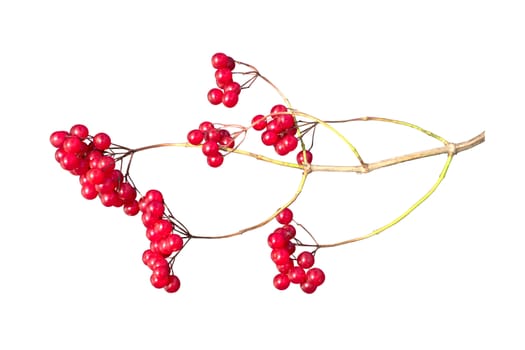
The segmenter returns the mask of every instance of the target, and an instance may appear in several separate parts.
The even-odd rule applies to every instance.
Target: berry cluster
[[[69,131],[56,131],[51,134],[50,139],[51,144],[56,147],[55,158],[60,164],[62,168],[79,177],[82,197],[92,200],[98,197],[103,205],[107,207],[123,207],[124,212],[128,215],[133,216],[137,214],[139,210],[138,202],[136,199],[137,193],[133,185],[125,181],[122,172],[115,168],[116,162],[112,154],[108,151],[111,145],[111,138],[105,133],[99,133],[92,137],[89,133],[88,128],[81,124],[75,124]]]
[[[139,201],[139,205],[142,216],[142,222],[146,229],[146,236],[150,242],[150,248],[144,251],[142,258],[143,263],[150,268],[152,272],[150,279],[151,284],[156,288],[163,288],[170,293],[176,292],[180,287],[180,280],[172,271],[169,258],[172,254],[181,250],[183,246],[183,239],[178,233],[174,232],[174,224],[165,213],[165,208],[163,196],[160,191],[152,189],[148,191]]]
[[[235,67],[235,61],[230,57],[222,53],[217,53],[212,56],[211,62],[212,66],[216,69],[215,73],[215,77],[217,88],[210,89],[207,96],[210,103],[214,105],[222,104],[228,108],[232,108],[238,103],[239,95],[241,91],[241,85],[233,80],[233,74],[232,72]]]
[[[264,116],[260,114],[252,118],[252,127],[258,131],[262,131],[261,138],[262,143],[267,146],[273,146],[276,153],[281,156],[284,156],[293,151],[297,148],[299,142],[296,136],[297,128],[294,116],[290,113],[288,111],[287,107],[281,104],[279,104],[272,107],[269,120]]]
[[[156,190],[150,190],[141,198],[137,200],[137,191],[133,184],[127,181],[121,170],[115,168],[117,162],[110,148],[112,146],[110,137],[105,133],[99,133],[91,137],[87,127],[81,124],[76,124],[68,131],[55,131],[50,136],[50,142],[56,149],[55,158],[60,164],[62,168],[79,177],[82,197],[92,200],[98,197],[105,207],[123,207],[124,213],[132,217],[142,211],[142,221],[147,230],[146,235],[150,242],[150,248],[143,253],[143,262],[152,269],[151,284],[157,288],[163,288],[168,292],[176,292],[180,286],[179,278],[171,273],[171,267],[166,259],[183,247],[183,241],[181,236],[173,232],[173,224],[164,213],[164,201],[161,193]]]
[[[187,135],[187,139],[189,143],[196,146],[201,145],[202,152],[207,158],[208,165],[215,168],[221,166],[224,160],[224,156],[221,152],[221,147],[228,148],[235,148],[235,140],[227,129],[216,128],[214,124],[208,121],[205,121],[200,124],[198,129],[191,130]]]
[[[302,251],[295,259],[296,244],[292,241],[295,239],[296,229],[291,223],[293,219],[293,212],[288,208],[284,208],[276,217],[277,222],[283,225],[275,230],[268,236],[268,244],[272,250],[271,253],[271,259],[275,264],[279,273],[274,277],[273,282],[274,286],[279,290],[284,290],[288,288],[291,283],[295,284],[299,284],[301,289],[308,294],[312,293],[324,282],[325,278],[324,272],[319,268],[313,266],[315,262],[314,254],[308,251]]]

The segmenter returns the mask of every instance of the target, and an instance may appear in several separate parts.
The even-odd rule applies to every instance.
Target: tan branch
[[[310,169],[313,173],[314,171],[333,172],[345,172],[368,173],[374,170],[398,164],[405,162],[437,155],[442,154],[455,154],[472,148],[484,142],[485,140],[485,132],[483,132],[469,140],[458,143],[449,143],[444,146],[416,152],[383,160],[372,163],[365,163],[364,165],[354,166],[335,166],[315,165],[311,165]]]

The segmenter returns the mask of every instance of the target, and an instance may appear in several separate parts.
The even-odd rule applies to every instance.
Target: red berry
[[[190,144],[195,145],[200,145],[204,138],[204,134],[201,130],[195,129],[193,130],[191,130],[187,135],[187,139]]]
[[[142,255],[142,260],[145,265],[149,266],[149,263],[152,258],[158,254],[153,253],[150,249],[148,249],[144,251]]]
[[[75,124],[77,125],[72,126],[70,130],[70,134],[76,136],[82,140],[86,139],[89,134],[88,128],[84,125],[80,124]]]
[[[86,159],[82,158],[80,159],[79,160],[79,164],[75,168],[70,171],[72,175],[82,175],[86,173],[90,168],[89,166],[89,162]]]
[[[121,207],[123,206],[123,202],[115,191],[114,191],[112,195],[113,197],[112,202],[112,206],[115,207]]]
[[[160,218],[148,212],[142,213],[141,220],[144,226],[148,229],[153,227],[156,221],[158,221]]]
[[[277,118],[276,119],[280,121],[281,127],[285,130],[292,128],[295,126],[295,121],[292,115],[290,114],[284,114],[277,116]]]
[[[98,159],[97,166],[100,169],[106,173],[108,173],[115,169],[115,161],[113,157],[104,155]]]
[[[234,92],[235,91],[228,91],[224,93],[222,100],[223,105],[229,108],[231,108],[235,106],[238,102],[239,96],[239,94]]]
[[[311,268],[307,273],[307,280],[317,286],[321,285],[325,280],[325,275],[323,271],[319,268]]]
[[[99,197],[101,202],[105,207],[118,206],[119,200],[118,196],[116,192],[105,192],[103,193],[99,193]]]
[[[152,200],[152,201],[148,203],[143,206],[143,212],[151,214],[154,218],[156,218],[160,219],[162,216],[164,212],[164,203],[157,200]]]
[[[98,192],[96,191],[95,186],[89,183],[85,183],[87,184],[82,185],[81,192],[82,196],[85,198],[89,200],[92,200],[98,196]]]
[[[289,151],[286,145],[281,138],[274,146],[274,148],[277,154],[281,156],[283,156],[289,153]]]
[[[199,128],[200,131],[204,133],[206,133],[211,130],[215,129],[215,127],[212,122],[207,121],[203,121],[205,122],[200,123]]]
[[[232,148],[232,150],[235,146],[235,140],[234,138],[230,136],[226,136],[226,137],[221,138],[219,142],[220,145],[225,147],[228,148]]]
[[[89,182],[94,185],[103,183],[106,179],[106,175],[101,169],[97,168],[92,168],[94,169],[91,169],[86,172],[86,176]]]
[[[66,152],[64,152],[64,153],[60,160],[60,165],[61,165],[63,169],[71,171],[78,167],[80,164],[80,159],[74,154]]]
[[[268,239],[267,239],[269,247],[273,249],[278,248],[282,248],[286,247],[288,241],[285,236],[282,230],[276,230],[268,236]]]
[[[224,93],[229,92],[233,92],[238,95],[239,95],[241,91],[241,87],[239,83],[233,81],[225,86],[224,89]]]
[[[124,203],[123,209],[125,214],[129,216],[133,216],[137,215],[140,210],[139,209],[138,201],[134,200],[133,201],[128,203]]]
[[[317,288],[317,286],[313,283],[307,280],[306,281],[300,284],[301,289],[306,293],[308,294],[312,294]]]
[[[305,164],[304,159],[304,154],[306,154],[306,162],[307,164],[311,164],[313,159],[313,155],[310,151],[306,150],[304,151],[302,150],[298,152],[296,158],[297,162],[299,165],[303,165]]]
[[[88,153],[87,158],[88,159],[90,168],[98,168],[98,162],[99,160],[103,155],[102,151],[98,150],[93,150]]]
[[[278,271],[285,274],[288,274],[294,266],[294,263],[292,259],[290,258],[289,257],[288,261],[283,264],[277,265],[276,266]]]
[[[253,129],[259,131],[263,130],[267,127],[266,118],[264,115],[259,114],[252,118],[251,124],[252,124]]]
[[[129,203],[135,200],[137,194],[136,190],[131,184],[127,182],[122,182],[124,183],[121,183],[119,188],[117,192],[118,192],[119,196],[125,203]]]
[[[174,234],[172,239],[170,235],[170,237],[168,237],[170,245],[171,245],[174,251],[179,251],[183,248],[184,244],[182,237],[177,234]]]
[[[85,173],[79,176],[79,182],[82,186],[87,183],[89,183],[89,182],[87,178]]]
[[[155,269],[152,274],[150,278],[151,283],[154,287],[159,289],[167,286],[169,282],[168,274],[164,275],[164,270],[159,269]],[[159,271],[158,272],[158,273],[155,272]]]
[[[288,208],[285,208],[277,214],[276,219],[280,224],[286,225],[290,223],[293,219],[293,214],[292,210],[287,207]]]
[[[236,65],[235,61],[232,57],[228,57],[227,64],[225,68],[230,69],[228,70],[233,71],[235,69],[235,65]]]
[[[226,129],[219,129],[220,138],[231,137],[231,136],[230,132]]]
[[[219,142],[221,138],[221,133],[218,129],[214,128],[209,130],[205,133],[205,140],[208,141]]]
[[[65,131],[54,131],[50,136],[50,142],[54,147],[58,148],[62,147],[64,141],[69,135],[69,133]]]
[[[290,284],[290,280],[288,276],[282,272],[274,277],[273,282],[274,287],[279,290],[284,290],[288,288]]]
[[[280,104],[273,106],[271,110],[271,115],[272,113],[273,118],[275,118],[282,113],[286,112],[288,111],[287,107],[281,104]]]
[[[159,253],[165,257],[169,257],[173,252],[173,251],[169,245],[169,243],[167,240],[167,236],[166,238],[156,241],[152,241],[151,244],[156,243],[156,247],[155,249],[159,251]]]
[[[288,276],[291,282],[295,284],[299,284],[305,282],[307,278],[305,272],[303,268],[299,266],[295,266],[289,271]]]
[[[277,248],[272,250],[271,254],[271,258],[273,262],[277,265],[281,265],[286,263],[289,259],[290,255],[286,249],[284,248]]]
[[[160,254],[160,256],[164,259],[167,257],[161,253],[163,252],[160,251],[160,241],[158,240],[152,240],[154,241],[150,241],[150,249],[152,252]],[[152,229],[153,228],[148,228],[146,232],[146,236],[148,237],[152,234],[147,231],[151,231]]]
[[[67,154],[62,148],[58,148],[55,152],[55,157],[56,161],[60,163],[63,157]]]
[[[295,150],[296,149],[298,145],[298,141],[296,137],[291,135],[286,134],[282,139],[282,142],[288,153]]]
[[[148,190],[144,196],[146,198],[146,202],[149,203],[153,201],[158,201],[162,203],[164,202],[163,196],[161,192],[157,190],[153,189],[149,190]]]
[[[263,144],[269,146],[274,145],[278,142],[279,138],[278,134],[272,131],[264,131],[261,135],[261,139],[263,143]]]
[[[153,225],[153,230],[148,238],[152,241],[164,239],[170,235],[173,229],[173,227],[172,223],[168,220],[164,219],[161,219],[156,221]]]
[[[283,229],[285,233],[285,237],[289,240],[295,237],[296,233],[296,230],[294,226],[290,224],[286,224],[288,225],[283,225],[282,228]]]
[[[83,145],[85,148],[85,144],[76,136],[68,136],[64,141],[62,147],[67,153],[78,154],[83,150]]]
[[[114,169],[110,172],[106,172],[108,178],[109,178],[114,182],[115,186],[117,186],[121,184],[123,182],[124,176],[120,170],[118,169]]]
[[[305,269],[309,269],[310,268],[314,265],[315,261],[314,255],[310,252],[305,251],[301,253],[300,253],[297,258],[297,264],[301,267]]]
[[[209,102],[213,105],[217,105],[221,103],[223,99],[223,91],[217,88],[213,88],[208,92],[207,97]]]
[[[269,131],[272,131],[278,134],[282,131],[284,130],[281,125],[280,121],[276,118],[267,123],[266,129]]]
[[[210,141],[206,141],[202,146],[202,153],[207,156],[217,156],[219,153],[219,147],[217,143],[218,142]]]
[[[232,71],[226,68],[218,68],[215,73],[216,83],[218,87],[222,89],[233,81]]]
[[[219,153],[219,154],[212,156],[208,156],[207,158],[207,162],[209,166],[215,168],[219,167],[223,163],[224,159],[224,156],[223,155]]]
[[[114,192],[116,186],[114,182],[110,179],[109,178],[105,178],[103,182],[99,184],[96,184],[95,187],[97,191],[99,194],[104,193]]]
[[[93,144],[95,148],[103,151],[109,148],[111,144],[111,140],[109,136],[105,133],[97,133],[93,138]]]
[[[155,252],[150,249],[147,250],[143,252],[142,258],[143,262],[152,270],[159,268],[169,268],[169,265],[165,258],[159,253]]]
[[[216,53],[212,56],[211,61],[212,65],[215,69],[226,68],[228,67],[228,62],[230,58],[226,54],[219,52],[217,53]]]
[[[295,252],[296,248],[296,246],[293,242],[289,241],[288,241],[285,248],[287,251],[289,255],[291,255]]]
[[[180,280],[177,276],[173,275],[169,275],[168,278],[168,282],[164,287],[165,291],[169,293],[173,293],[177,292],[180,288],[181,282],[180,284]]]

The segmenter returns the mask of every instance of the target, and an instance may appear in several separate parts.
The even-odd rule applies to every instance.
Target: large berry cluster
[[[144,251],[142,258],[144,264],[150,268],[152,272],[150,279],[151,284],[156,288],[163,288],[168,292],[172,293],[177,291],[180,287],[180,281],[178,277],[173,274],[171,266],[172,259],[167,260],[172,254],[181,250],[184,244],[182,237],[178,233],[174,232],[174,224],[165,213],[164,199],[162,193],[157,190],[150,190],[139,200],[139,206],[142,213],[142,222],[146,229],[146,236],[150,242],[150,248]]]
[[[142,221],[146,229],[146,236],[150,242],[150,247],[143,254],[143,262],[153,271],[150,280],[152,285],[157,288],[163,288],[168,292],[176,292],[180,286],[180,281],[171,271],[171,266],[167,259],[182,248],[183,244],[182,236],[174,232],[174,226],[169,216],[165,214],[164,200],[160,191],[150,190],[138,200],[136,188],[116,166],[121,160],[115,160],[110,137],[105,133],[99,133],[91,137],[87,127],[81,124],[76,124],[68,131],[55,131],[50,136],[50,142],[56,149],[55,158],[60,164],[62,168],[79,177],[82,197],[92,200],[98,197],[105,207],[122,207],[125,214],[133,217],[142,211]]]
[[[217,88],[210,89],[207,96],[210,103],[214,105],[222,104],[228,108],[232,108],[238,103],[239,95],[241,91],[241,85],[233,80],[233,74],[232,72],[235,67],[235,61],[230,57],[222,53],[217,53],[212,56],[211,62],[212,66],[216,69],[215,73],[215,77]]]
[[[296,245],[294,242],[296,234],[296,230],[292,223],[293,217],[293,212],[288,208],[284,208],[276,217],[277,222],[282,225],[273,231],[268,237],[268,244],[271,249],[271,259],[275,264],[279,273],[274,277],[273,282],[274,286],[279,290],[284,290],[288,288],[291,283],[300,285],[300,288],[306,293],[311,294],[324,282],[325,276],[323,271],[319,268],[313,267],[315,262],[314,253],[307,251],[302,251],[295,259]]]

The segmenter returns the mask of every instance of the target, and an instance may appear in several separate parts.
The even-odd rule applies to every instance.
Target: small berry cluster
[[[295,284],[299,284],[301,289],[308,294],[312,293],[324,282],[325,278],[324,272],[319,268],[313,266],[315,262],[314,254],[310,252],[306,251],[301,252],[296,259],[293,255],[296,250],[296,244],[292,241],[295,237],[296,233],[296,229],[291,223],[293,219],[293,212],[288,208],[284,208],[276,217],[277,222],[283,225],[278,228],[268,236],[268,244],[272,250],[271,253],[271,259],[275,264],[279,273],[274,277],[273,282],[274,286],[279,290],[284,290],[288,288],[291,283]]]
[[[103,205],[107,207],[123,207],[124,212],[128,215],[133,216],[137,214],[139,210],[138,202],[136,199],[137,193],[133,185],[125,181],[122,172],[115,168],[116,163],[114,157],[108,151],[111,145],[111,138],[105,133],[99,133],[92,137],[85,125],[75,124],[69,131],[56,131],[51,134],[50,139],[51,144],[56,147],[55,158],[60,164],[62,168],[79,177],[82,197],[92,200],[98,197]]]
[[[150,268],[152,272],[150,279],[151,284],[156,288],[164,288],[168,293],[173,293],[179,290],[180,286],[180,281],[178,277],[173,274],[170,263],[174,259],[169,259],[172,254],[180,251],[184,245],[182,237],[174,231],[174,225],[165,214],[165,208],[163,196],[161,192],[157,190],[151,189],[140,199],[139,204],[140,210],[142,214],[142,222],[146,229],[146,236],[150,242],[150,248],[145,250],[142,256],[142,260],[146,266]]]
[[[210,103],[214,105],[222,104],[228,108],[232,108],[238,103],[239,95],[241,91],[241,85],[233,80],[233,74],[232,72],[235,67],[235,61],[230,57],[222,53],[217,53],[212,56],[211,62],[213,67],[216,69],[215,76],[217,87],[210,89],[207,96]]]
[[[262,131],[261,138],[262,143],[267,146],[273,146],[276,153],[281,156],[284,156],[293,151],[297,148],[299,142],[296,136],[297,130],[295,119],[293,115],[289,113],[287,107],[281,104],[279,104],[272,107],[269,121],[266,116],[260,114],[252,118],[252,127],[258,131]]]
[[[228,148],[235,148],[235,140],[227,129],[215,128],[214,124],[208,121],[205,121],[200,124],[198,129],[191,130],[187,135],[187,139],[189,143],[196,146],[201,145],[202,152],[207,158],[208,165],[215,168],[221,166],[224,160],[224,155],[220,152],[221,147]]]

